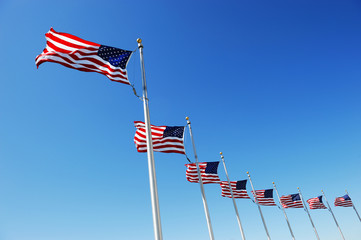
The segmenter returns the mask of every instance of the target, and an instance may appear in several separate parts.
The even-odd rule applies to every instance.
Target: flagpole
[[[196,151],[195,145],[192,132],[191,124],[189,118],[190,117],[186,117],[188,128],[189,126],[190,135],[193,147],[195,157],[195,161],[197,169],[198,176],[199,180],[202,197],[204,207],[204,211],[205,211],[208,229],[210,240],[214,240],[214,236],[209,213],[207,202],[204,189],[203,183],[200,172],[198,161],[198,157]]]
[[[267,235],[268,240],[270,240],[271,239],[266,225],[261,209],[258,203],[258,200],[256,195],[255,190],[253,186],[253,185],[249,172],[247,171],[248,178],[249,178],[254,195],[255,201],[258,207],[259,212],[262,219],[263,224]]]
[[[244,233],[240,219],[236,203],[234,197],[233,192],[229,178],[227,170],[225,163],[224,157],[221,151],[220,153],[221,157],[224,167],[227,178],[228,183],[230,190],[233,202],[234,207],[236,214],[237,219],[240,230],[241,231],[242,239],[245,240],[245,236]]]
[[[152,209],[153,220],[153,224],[155,240],[163,240],[162,234],[161,221],[160,215],[158,194],[155,167],[153,147],[151,132],[150,116],[149,111],[149,100],[147,94],[147,88],[145,74],[143,54],[143,48],[142,41],[139,37],[137,40],[140,54],[140,58],[142,74],[143,94],[144,111],[146,132],[148,164],[150,189]]]
[[[312,225],[317,239],[320,240],[319,236],[316,229],[311,217],[306,205],[302,195],[299,187],[297,187],[298,189],[299,194],[304,206],[304,209],[307,213],[309,217],[310,221]]]
[[[333,217],[337,227],[338,227],[338,229],[341,235],[343,240],[345,240],[345,239],[342,232],[336,219],[330,206],[325,195],[324,191],[322,189],[321,191],[325,199],[328,206],[328,209],[331,213]]]
[[[353,208],[357,215],[361,223],[361,219],[360,216],[357,211],[353,203],[352,198],[351,200]],[[345,190],[347,195],[349,196],[349,192],[348,194],[347,190]]]
[[[295,238],[289,222],[286,212],[281,202],[280,197],[278,191],[274,182],[273,181],[273,185],[277,195],[279,202],[281,206],[286,220],[291,234],[293,240],[295,240]]]

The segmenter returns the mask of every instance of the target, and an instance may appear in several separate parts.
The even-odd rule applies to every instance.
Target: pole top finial
[[[189,120],[189,119],[188,115],[185,119],[188,120]]]
[[[246,173],[249,174],[248,170]]]
[[[142,39],[140,38],[138,38],[137,41],[138,43],[142,43]]]
[[[221,155],[224,153],[220,152],[220,156]]]
[[[299,187],[296,188],[299,189]]]
[[[271,182],[274,184],[275,184],[275,182]]]

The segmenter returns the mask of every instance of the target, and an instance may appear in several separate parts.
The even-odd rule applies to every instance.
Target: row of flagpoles
[[[291,226],[286,213],[285,208],[304,208],[309,218],[317,239],[320,239],[317,231],[307,207],[303,197],[300,189],[298,187],[298,194],[294,194],[280,197],[276,186],[274,182],[273,183],[274,189],[277,194],[278,200],[280,204],[285,217],[292,239],[295,239]],[[221,182],[222,192],[222,196],[228,196],[225,194],[223,194],[225,188],[229,191],[228,198],[230,194],[231,199],[232,198],[235,211],[242,238],[245,239],[244,232],[239,217],[237,206],[235,200],[237,198],[244,198],[251,199],[247,194],[245,184],[246,180],[234,182],[230,182],[227,171],[222,153],[221,152],[222,161],[224,165],[225,171],[227,178],[227,182]],[[260,206],[277,206],[274,201],[272,193],[273,189],[261,190],[255,190],[252,180],[250,176],[249,172],[247,172],[248,177],[251,185],[254,198],[253,202],[257,205],[262,221],[266,234],[268,239],[271,239],[262,211]],[[340,232],[342,239],[344,239],[343,234],[334,215],[325,195],[324,191],[322,189],[322,195],[318,197],[312,198],[306,201],[309,205],[310,209],[328,209],[332,215],[337,227]],[[353,207],[360,221],[361,220],[355,207],[352,202],[347,193],[345,196],[336,198],[335,202],[335,206]],[[323,196],[325,199],[328,206],[329,207],[325,207],[322,201],[322,196]],[[237,188],[238,182],[244,182],[243,187]],[[235,196],[238,194],[238,197]],[[245,191],[242,193],[240,192]]]
[[[227,181],[221,181],[218,175],[218,167],[220,162],[199,162],[194,140],[193,133],[190,121],[188,117],[186,118],[194,153],[195,162],[187,164],[186,177],[189,182],[200,184],[201,196],[203,202],[210,240],[214,240],[214,236],[210,216],[209,210],[205,194],[204,184],[220,184],[222,191],[222,196],[232,198],[237,220],[243,240],[245,236],[235,199],[251,199],[248,194],[246,188],[247,180],[235,181],[230,181],[224,157],[222,152],[220,153],[226,176]],[[292,239],[295,239],[292,229],[285,210],[287,208],[303,208],[308,216],[316,237],[319,240],[319,236],[307,207],[300,189],[298,187],[298,193],[280,197],[275,183],[273,181],[273,189],[255,190],[250,174],[246,172],[252,189],[252,193],[254,198],[253,202],[257,205],[268,240],[271,238],[260,206],[277,206],[274,200],[273,191],[275,191],[280,205],[286,220]],[[169,153],[178,153],[185,154],[184,138],[185,126],[157,126],[151,125],[152,141],[157,146],[154,151]],[[343,233],[329,204],[323,190],[322,195],[317,197],[306,200],[310,209],[328,209],[330,212],[341,235],[342,239],[344,239]],[[145,124],[136,120],[135,125],[137,129],[134,137],[134,141],[139,152],[145,152],[144,145],[147,139],[145,133]],[[361,219],[347,192],[346,196],[335,198],[335,206],[349,207],[353,207],[360,221]],[[327,208],[323,203],[322,198],[324,198],[328,206]]]
[[[37,56],[35,60],[37,67],[46,62],[55,62],[67,67],[82,71],[91,72],[97,72],[107,76],[110,80],[126,84],[132,86],[135,95],[139,97],[134,88],[129,82],[126,67],[129,60],[134,51],[130,51],[98,44],[93,42],[87,41],[70,34],[57,32],[52,28],[45,35],[48,43],[42,53]],[[174,127],[162,126],[158,127],[150,124],[149,102],[145,75],[142,39],[137,39],[140,56],[140,60],[142,76],[143,96],[142,95],[145,122],[134,122],[137,129],[134,139],[138,152],[147,152],[152,211],[153,220],[154,236],[156,240],[163,240],[160,215],[154,157],[154,151],[169,153],[178,153],[185,154],[184,143],[183,143],[185,127]],[[227,170],[223,154],[221,152],[221,159],[226,173],[227,181],[221,181],[217,174],[217,169],[220,162],[198,162],[198,158],[195,145],[190,121],[188,117],[186,118],[194,153],[195,162],[186,164],[187,168],[186,176],[188,181],[199,183],[208,229],[210,239],[214,240],[214,236],[204,188],[204,184],[213,183],[220,183],[222,190],[222,196],[232,198],[237,220],[243,240],[245,237],[235,199],[240,198],[250,199],[246,190],[246,184],[247,180],[239,181],[230,181]],[[308,215],[316,236],[318,240],[319,237],[303,198],[300,189],[298,188],[299,193],[280,197],[275,184],[273,183],[276,192],[288,225],[292,238],[295,239],[291,226],[288,220],[285,208],[304,208]],[[273,189],[261,190],[255,190],[249,173],[247,172],[248,178],[251,185],[254,198],[253,202],[257,205],[268,239],[271,239],[261,209],[260,205],[271,206],[277,206],[273,199]],[[361,219],[348,194],[343,197],[336,198],[335,205],[346,207],[353,207],[360,221]],[[307,200],[311,209],[317,209],[326,208],[322,202],[322,196]],[[343,239],[345,239],[323,191],[321,192],[325,200]],[[340,204],[336,204],[337,198]]]

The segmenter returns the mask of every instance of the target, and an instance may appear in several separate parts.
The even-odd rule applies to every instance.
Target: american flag
[[[57,32],[52,28],[45,34],[47,41],[46,47],[41,54],[37,56],[35,60],[37,67],[44,62],[53,62],[61,64],[67,67],[87,72],[97,72],[107,76],[110,80],[122,83],[129,84],[126,68],[127,63],[133,51],[129,51],[107,46],[84,40],[70,34]]]
[[[334,204],[335,206],[348,207],[352,207],[353,205],[353,204],[350,197],[347,194],[341,197],[337,197],[335,200]]]
[[[276,205],[273,198],[273,189],[268,189],[264,190],[255,190],[255,192],[252,191],[252,192],[256,199],[256,203],[258,202],[259,205],[270,206],[276,206]]]
[[[322,200],[322,196],[317,196],[319,197],[312,198],[307,200],[307,202],[309,205],[310,209],[327,209],[327,207],[323,204]]]
[[[297,193],[298,194],[294,194],[283,196],[280,197],[280,201],[282,205],[283,208],[302,208],[304,207],[301,199],[299,194]]]
[[[250,199],[247,192],[246,187],[247,180],[244,180],[240,181],[230,181],[231,186],[233,194],[233,197],[236,198]],[[230,190],[228,181],[223,181],[220,183],[222,191],[222,196],[232,198],[232,196]]]
[[[157,126],[151,125],[151,131],[153,143],[153,150],[155,151],[167,153],[176,153],[185,154],[184,144],[183,142],[184,132],[185,126],[177,126],[173,127],[167,126]],[[140,121],[135,121],[134,124],[137,129],[134,137],[134,141],[138,152],[147,152],[146,133],[145,123]]]
[[[218,176],[217,171],[219,163],[220,162],[200,162],[202,163],[198,163],[202,180],[203,184],[214,183],[219,183],[221,182]],[[198,183],[199,181],[197,170],[196,163],[190,163],[192,164],[188,164],[184,165],[187,167],[186,173],[186,177],[189,182],[191,182]]]

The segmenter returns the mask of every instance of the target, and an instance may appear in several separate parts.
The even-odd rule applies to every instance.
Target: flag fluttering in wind
[[[45,62],[53,62],[61,64],[64,66],[86,72],[97,72],[107,76],[110,80],[126,84],[130,84],[128,80],[126,68],[128,61],[132,54],[132,51],[125,50],[107,46],[84,40],[80,38],[70,34],[57,32],[51,28],[48,33],[45,34],[47,41],[46,47],[41,54],[37,56],[35,60],[37,67]]]
[[[255,190],[255,192],[252,191],[253,194],[257,200],[259,205],[270,206],[276,206],[276,205],[273,198],[273,189],[268,189],[264,190]]]
[[[246,186],[247,180],[244,180],[240,181],[230,181],[232,191],[234,199],[235,198],[251,199],[250,198],[247,193]],[[228,181],[223,181],[220,183],[222,191],[222,196],[232,198],[231,192],[230,190]]]
[[[172,126],[174,127],[166,126],[157,126],[151,125],[151,132],[153,143],[153,147],[154,151],[162,152],[167,153],[176,153],[185,154],[184,143],[183,141],[184,137],[184,132],[185,126]],[[147,152],[146,134],[146,130],[144,122],[139,121],[135,121],[134,124],[137,129],[134,137],[134,141],[138,152]]]
[[[341,197],[337,197],[335,200],[334,204],[335,206],[348,207],[352,207],[353,205],[351,198],[350,198],[347,194]]]
[[[304,207],[301,199],[299,194],[290,194],[292,195],[281,196],[280,201],[282,205],[283,208],[302,208]]]
[[[203,184],[214,183],[219,183],[221,182],[219,178],[217,173],[219,162],[202,162],[198,163],[201,176]],[[199,181],[196,163],[191,163],[185,165],[187,168],[186,173],[186,177],[189,182],[191,182],[198,183]]]
[[[327,207],[323,204],[322,200],[322,196],[317,196],[319,197],[312,198],[307,200],[307,202],[309,205],[310,209],[327,209]]]

